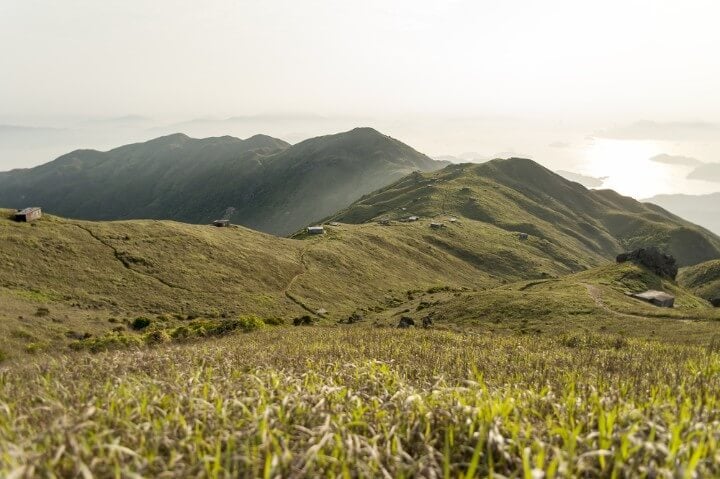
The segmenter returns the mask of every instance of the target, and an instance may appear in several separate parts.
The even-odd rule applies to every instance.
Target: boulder
[[[717,297],[712,299],[711,298],[710,303],[711,303],[713,307],[720,308],[720,297]]]
[[[402,316],[399,322],[397,327],[400,328],[410,328],[411,326],[415,326],[415,323],[413,319],[407,316]]]
[[[659,307],[663,307],[670,308],[674,307],[675,296],[662,291],[651,290],[641,293],[630,293],[629,296],[638,299],[642,300]]]
[[[433,323],[432,317],[429,314],[428,316],[424,317],[422,321],[422,327],[426,329],[431,327]]]
[[[664,253],[655,247],[650,247],[646,248],[641,248],[618,255],[616,259],[617,263],[623,263],[629,261],[647,268],[659,276],[665,277],[674,280],[678,273],[678,267],[675,258]]]

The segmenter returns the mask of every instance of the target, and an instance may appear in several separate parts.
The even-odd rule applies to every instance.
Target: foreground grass
[[[96,354],[79,353],[53,359],[38,357],[35,364],[15,365],[0,372],[0,477],[131,477],[135,475],[173,477],[287,477],[332,476],[359,477],[471,477],[488,475],[491,471],[510,477],[717,477],[720,473],[720,354],[706,348],[667,345],[602,336],[568,336],[554,339],[363,328],[272,328],[213,341]]]

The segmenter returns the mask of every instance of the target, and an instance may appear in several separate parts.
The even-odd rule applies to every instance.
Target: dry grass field
[[[266,327],[249,333],[180,345],[161,345],[96,354],[80,353],[52,358],[44,357],[0,371],[0,476],[7,477],[309,477],[596,477],[717,477],[720,473],[720,355],[717,348],[673,345],[599,334],[571,334],[549,337],[347,327]]]

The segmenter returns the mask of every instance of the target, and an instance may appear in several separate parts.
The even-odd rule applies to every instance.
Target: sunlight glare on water
[[[648,141],[604,139],[595,138],[585,152],[585,166],[587,174],[597,177],[608,177],[604,183],[603,188],[613,189],[622,194],[640,199],[673,190],[674,174],[674,168],[651,161],[650,158],[662,152],[661,147],[657,142]]]

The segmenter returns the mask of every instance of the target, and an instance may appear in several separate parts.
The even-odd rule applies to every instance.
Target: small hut
[[[674,307],[675,297],[663,291],[650,290],[642,293],[628,293],[628,296],[647,302],[657,307],[672,308]]]
[[[16,211],[14,217],[16,221],[23,222],[31,222],[40,219],[42,216],[42,211],[40,207],[29,207]]]
[[[445,227],[446,226],[442,223],[436,222],[431,222],[430,224],[430,228],[435,229],[440,229]]]
[[[221,219],[213,221],[213,226],[218,227],[227,227],[231,226],[230,220],[226,219]]]
[[[311,235],[325,234],[324,233],[325,231],[323,226],[311,226],[307,228],[307,233]]]
[[[528,240],[529,235],[526,233],[519,233],[518,236],[519,239],[524,241],[527,240]]]

